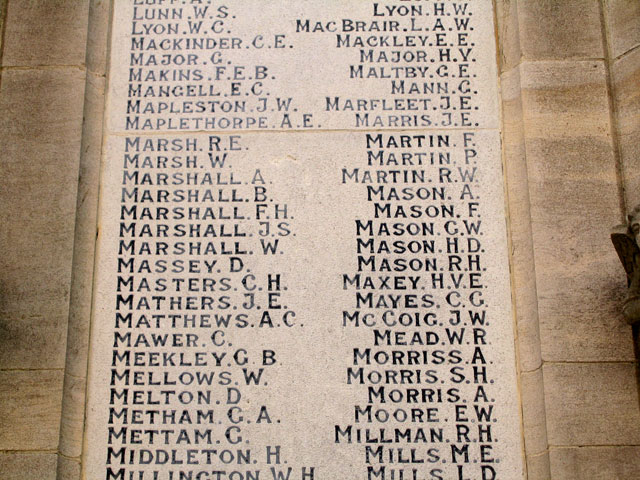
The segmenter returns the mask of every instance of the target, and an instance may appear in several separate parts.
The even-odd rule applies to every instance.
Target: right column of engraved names
[[[341,275],[342,288],[353,293],[352,303],[345,306],[341,320],[343,328],[368,331],[368,343],[354,344],[343,379],[358,395],[349,423],[334,425],[335,444],[356,444],[362,453],[363,478],[401,480],[455,479],[464,480],[507,478],[500,468],[501,451],[494,426],[501,411],[496,402],[499,387],[495,382],[502,371],[493,366],[504,358],[494,352],[492,322],[486,271],[496,248],[485,250],[484,182],[502,182],[495,174],[496,153],[486,145],[487,138],[473,128],[483,125],[487,112],[483,112],[476,59],[474,37],[473,6],[472,2],[396,3],[386,5],[372,4],[372,16],[393,32],[388,37],[353,31],[336,35],[336,49],[359,46],[359,63],[349,66],[349,78],[388,85],[385,100],[327,97],[327,111],[353,111],[353,127],[449,128],[445,130],[362,133],[361,138],[362,154],[340,172],[342,183],[358,189],[369,206],[370,216],[353,219],[354,269]]]
[[[345,377],[346,384],[361,387],[350,425],[335,425],[334,442],[361,444],[368,478],[424,480],[446,478],[487,480],[497,478],[499,459],[494,451],[497,440],[492,425],[497,421],[495,405],[491,317],[485,288],[486,256],[483,241],[482,205],[478,182],[481,156],[474,132],[454,131],[429,134],[380,133],[363,135],[367,150],[362,159],[367,168],[342,168],[343,183],[362,183],[363,194],[371,207],[371,217],[354,220],[356,270],[342,275],[342,288],[353,292],[353,303],[342,312],[342,327],[370,330],[369,343],[354,346]],[[415,164],[389,168],[389,158],[414,158]]]

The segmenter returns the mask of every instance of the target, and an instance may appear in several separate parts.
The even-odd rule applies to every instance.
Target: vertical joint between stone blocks
[[[509,258],[511,274],[513,308],[514,312],[515,345],[519,380],[519,390],[526,475],[529,480],[546,480],[550,478],[550,464],[548,460],[548,448],[544,394],[532,395],[532,384],[543,390],[541,349],[538,323],[537,290],[535,281],[520,285],[519,272],[527,271],[535,278],[534,248],[531,238],[531,206],[526,161],[526,139],[523,132],[526,127],[520,107],[510,110],[505,109],[505,103],[508,99],[504,86],[501,90],[502,99],[503,162],[505,170],[505,190],[509,243]],[[519,125],[522,130],[514,142],[519,144],[524,158],[512,158],[505,140],[505,128],[506,124]],[[513,102],[522,105],[521,84],[519,77],[521,54],[516,64],[501,71],[501,83],[507,73],[516,80],[510,88],[515,98]],[[510,35],[498,35],[498,52],[511,51],[515,48],[520,52],[520,45],[508,45],[507,41],[520,42],[520,32],[516,15],[515,23],[517,31]],[[528,333],[535,332],[526,336],[519,333],[519,325],[524,319],[536,325],[529,325]],[[523,348],[526,344],[533,353],[527,356],[537,358],[536,362],[523,362]],[[504,0],[498,0],[495,4],[496,12],[504,11],[507,7]],[[535,429],[530,421],[532,416],[537,417],[538,424]],[[511,215],[517,215],[518,221],[514,222]]]
[[[111,1],[90,0],[86,56],[87,73],[86,77],[80,161],[76,207],[71,287],[67,336],[67,346],[57,467],[57,480],[80,480],[86,412],[86,384],[88,369],[90,326],[92,312],[94,267],[97,224],[100,168],[103,148],[103,123],[104,119],[106,70],[104,66],[109,35],[111,8]],[[90,75],[89,65],[93,67]]]
[[[609,105],[610,119],[612,142],[617,178],[618,176],[618,192],[620,209],[622,216],[621,220],[624,221],[629,207],[626,200],[624,170],[620,153],[620,142],[617,107],[615,99],[615,86],[612,76],[612,67],[613,55],[607,18],[606,0],[600,0],[599,5],[600,11],[605,70],[607,87],[607,93]]]
[[[3,55],[4,51],[5,39],[6,24],[8,4],[8,0],[0,0],[0,67],[2,66],[3,62]],[[2,69],[0,68],[0,88],[2,84]]]

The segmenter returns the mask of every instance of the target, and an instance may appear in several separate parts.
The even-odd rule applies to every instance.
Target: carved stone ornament
[[[628,323],[633,324],[640,323],[640,204],[634,208],[634,210],[627,217],[627,224],[619,225],[614,228],[611,233],[611,239],[622,264],[627,274],[628,286],[628,292],[623,307],[623,313]]]

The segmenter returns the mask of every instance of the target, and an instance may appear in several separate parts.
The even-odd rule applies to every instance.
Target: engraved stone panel
[[[292,479],[483,480],[523,478],[523,466],[503,188],[493,13],[491,1],[236,1],[232,2],[132,0],[115,1],[100,201],[100,222],[92,326],[85,474],[87,479],[158,480],[287,480]]]

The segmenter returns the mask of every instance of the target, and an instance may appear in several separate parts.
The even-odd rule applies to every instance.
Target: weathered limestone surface
[[[523,59],[530,61],[553,59],[568,59],[601,58],[603,53],[603,45],[601,39],[600,4],[599,0],[520,0],[512,2],[517,5],[520,45]],[[503,3],[512,3],[507,0]]]
[[[0,98],[0,136],[3,147],[0,156],[3,183],[0,189],[0,221],[2,225],[0,275],[0,405],[3,419],[0,426],[0,477],[9,480],[36,479],[55,480],[60,426],[73,240],[85,77],[84,68],[88,0],[40,1],[3,0],[0,4],[1,45]]]
[[[615,254],[609,246],[608,232],[611,225],[617,223],[620,216],[618,198],[608,192],[617,192],[616,166],[612,146],[606,85],[603,62],[537,62],[521,65],[524,120],[526,128],[527,159],[538,292],[540,320],[543,359],[550,361],[591,361],[634,360],[633,347],[627,326],[620,323],[616,315],[619,295],[617,287],[618,267]]]
[[[524,338],[534,339],[539,315],[543,386],[538,390],[529,387],[534,378],[524,374],[521,381],[526,438],[529,479],[602,478],[634,478],[638,473],[631,445],[640,444],[635,361],[631,331],[624,323],[620,308],[625,293],[624,276],[609,243],[609,227],[620,222],[625,202],[628,208],[638,201],[637,169],[638,96],[637,61],[630,60],[638,43],[638,1],[581,0],[577,1],[499,1],[497,8],[505,139],[505,159],[508,184],[514,279],[521,366],[531,355]],[[593,445],[599,443],[613,445],[605,454],[593,449],[559,449],[557,445]],[[548,434],[549,453],[533,454],[528,447],[544,445]],[[545,429],[538,428],[538,442],[534,443],[536,424],[531,420],[542,415]],[[542,408],[532,408],[540,391],[544,396]],[[530,217],[530,228],[523,224],[523,212]],[[531,235],[528,249],[525,231],[528,227]],[[523,320],[533,325],[523,333]],[[531,293],[527,297],[522,290],[525,285]],[[527,274],[535,276],[535,281],[527,280]],[[626,191],[626,203],[620,193]]]
[[[77,198],[71,284],[64,387],[59,447],[58,480],[77,479],[80,475],[80,459],[82,452],[85,412],[86,385],[93,276],[98,204],[99,180],[102,150],[103,114],[105,101],[107,36],[110,6],[110,1],[94,0],[89,3],[89,34],[87,43],[86,60],[87,69],[84,102],[82,137]]]
[[[514,1],[496,1],[497,38],[498,60],[500,74],[508,72],[518,65],[520,62],[522,54],[520,42],[520,31],[518,13],[518,2]],[[512,117],[505,114],[505,120]]]
[[[0,193],[2,208],[0,218],[3,226],[0,276],[2,280],[2,306],[1,310],[3,347],[0,351],[0,368],[60,368],[64,366],[65,342],[71,272],[70,266],[74,225],[75,186],[80,145],[80,127],[82,120],[82,95],[85,74],[79,69],[25,69],[3,70],[0,94],[0,126],[5,146],[0,154],[5,182]]]
[[[612,51],[612,57],[615,59],[628,52],[632,49],[640,45],[640,2],[633,0],[603,0],[605,17],[607,21],[608,37],[608,42]]]
[[[56,480],[76,480],[81,478],[81,465],[79,459],[74,459],[59,455],[58,458],[56,475]]]
[[[552,474],[554,479],[571,480],[636,480],[640,469],[640,447],[622,447],[597,447],[563,448],[553,449],[551,454],[553,467]]]
[[[625,198],[628,209],[632,209],[635,205],[640,204],[640,87],[640,48],[636,48],[614,62],[612,67],[615,92],[615,102],[617,118],[619,145],[625,191]]]
[[[512,262],[512,279],[517,315],[518,342],[520,367],[523,372],[529,372],[541,368],[541,358],[536,291],[536,282],[531,229],[529,192],[522,108],[520,69],[516,68],[502,74],[501,79],[504,122],[503,131],[503,153],[508,162],[505,167],[507,185],[512,254],[517,261]]]
[[[501,74],[503,121],[503,153],[505,160],[505,170],[510,229],[512,285],[516,316],[517,342],[524,430],[524,440],[528,478],[544,478],[549,469],[547,446],[546,423],[540,342],[537,293],[531,226],[529,190],[526,159],[520,72],[519,68],[512,68]]]
[[[0,453],[0,470],[3,480],[23,480],[27,479],[50,480],[56,480],[56,467],[57,455],[53,453]]]
[[[84,64],[87,33],[88,0],[7,0],[8,5],[6,26],[4,36],[3,66],[27,66],[31,67],[59,65],[78,66]],[[81,97],[80,92],[74,90],[75,94]]]
[[[0,450],[40,450],[53,451],[57,450],[61,404],[62,382],[62,372],[58,370],[36,370],[32,371],[0,371],[0,414],[3,419],[2,428],[0,432]]]
[[[544,454],[547,447],[547,435],[545,419],[544,396],[544,390],[542,370],[540,367],[534,371],[521,373],[521,393],[523,400],[523,419],[525,435],[525,443],[528,455],[532,456]]]
[[[544,368],[545,380],[550,387],[545,389],[549,444],[556,446],[587,445],[640,445],[640,412],[638,408],[638,394],[634,374],[635,365],[622,363],[582,364],[559,364],[549,363]]]

